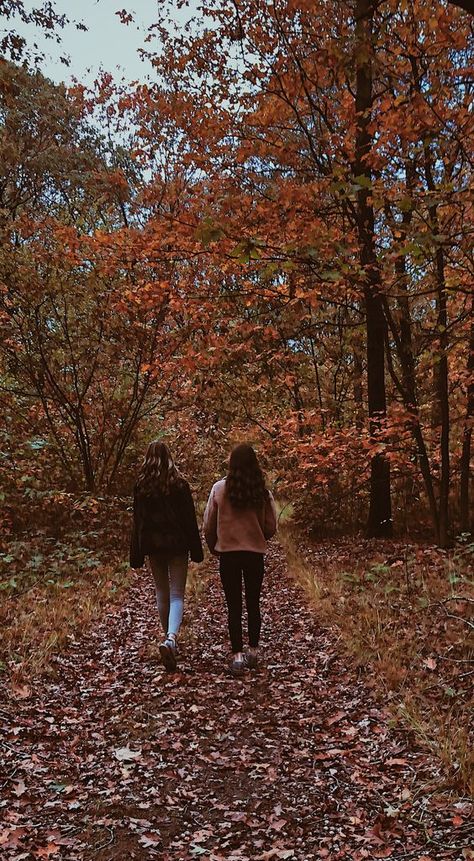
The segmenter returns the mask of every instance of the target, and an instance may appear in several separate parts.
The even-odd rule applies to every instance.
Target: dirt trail
[[[24,699],[9,700],[1,711],[3,772],[0,835],[0,857],[8,861],[44,858],[79,860],[134,859],[233,861],[277,859],[398,859],[463,861],[474,857],[469,848],[469,809],[466,802],[450,805],[436,800],[437,768],[407,734],[391,729],[389,716],[354,669],[339,656],[331,633],[320,629],[315,613],[287,572],[278,547],[270,553],[264,589],[263,668],[239,681],[226,674],[227,640],[223,600],[214,565],[199,600],[187,608],[180,673],[167,678],[159,663],[156,645],[159,636],[151,586],[145,572],[138,577],[122,609],[107,616],[54,660],[55,677],[42,679]]]

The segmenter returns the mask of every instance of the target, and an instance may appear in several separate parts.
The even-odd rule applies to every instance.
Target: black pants
[[[249,646],[254,647],[258,646],[261,624],[261,619],[259,602],[264,573],[264,554],[247,551],[231,551],[220,553],[220,574],[228,609],[228,622],[230,639],[233,653],[239,652],[243,650],[242,627],[242,575],[245,585],[245,598],[248,620]]]

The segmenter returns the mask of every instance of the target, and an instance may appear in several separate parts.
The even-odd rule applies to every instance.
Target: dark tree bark
[[[439,520],[440,542],[441,548],[449,545],[449,501],[450,479],[450,452],[449,447],[450,427],[448,365],[447,308],[447,297],[444,270],[444,251],[440,248],[436,253],[437,293],[437,303],[438,313],[437,324],[439,335],[438,345],[439,355],[439,370],[437,376],[437,395],[440,406],[441,424],[441,438],[440,442],[441,456],[441,466],[439,508]]]
[[[469,13],[474,14],[474,0],[448,0],[449,4],[457,7]]]
[[[469,489],[470,479],[471,444],[473,421],[474,423],[474,322],[471,323],[468,364],[467,366],[469,377],[468,383],[466,417],[463,433],[463,441],[460,466],[460,522],[461,532],[466,533],[470,533],[472,528],[471,515],[469,502],[470,496]],[[472,305],[473,321],[474,319],[474,299]]]
[[[305,434],[304,415],[304,406],[301,395],[299,385],[297,381],[295,381],[293,387],[293,398],[297,415],[298,423],[298,434],[299,438],[303,438]]]
[[[357,118],[354,175],[359,187],[357,198],[357,226],[360,261],[365,273],[364,293],[367,333],[367,392],[371,439],[375,443],[380,440],[386,412],[385,369],[385,350],[387,327],[383,309],[380,271],[376,255],[374,213],[370,195],[372,172],[368,162],[372,141],[369,129],[372,105],[372,26],[375,0],[356,0],[356,110]],[[377,453],[371,459],[370,498],[367,530],[369,537],[389,537],[392,533],[392,522],[390,480],[390,463],[383,453]]]
[[[441,467],[439,497],[439,541],[441,548],[449,545],[449,501],[450,479],[450,453],[449,448],[450,426],[449,397],[448,352],[448,329],[447,296],[445,277],[445,264],[443,247],[440,243],[436,248],[434,261],[435,265],[437,320],[437,342],[435,378],[435,392],[437,400],[441,425],[440,453],[441,457]],[[427,187],[430,192],[434,192],[436,188],[432,169],[430,147],[426,146],[424,152],[424,164]],[[432,231],[435,237],[440,233],[437,205],[430,205],[429,210]]]
[[[402,373],[405,406],[410,413],[412,422],[412,432],[416,443],[420,469],[422,474],[429,503],[432,520],[436,538],[439,542],[439,516],[429,459],[419,417],[419,409],[411,326],[411,317],[407,289],[406,258],[403,254],[396,261],[396,272],[399,277],[398,282],[400,293],[399,303],[400,323],[400,345],[399,354]],[[404,218],[404,224],[408,223],[408,218]]]
[[[445,275],[445,255],[443,246],[439,239],[440,230],[437,204],[433,202],[428,207],[431,232],[436,243],[434,255],[434,269],[436,289],[437,329],[434,376],[435,398],[438,418],[441,425],[440,450],[440,479],[438,513],[439,519],[438,540],[441,547],[447,547],[450,541],[449,530],[450,452],[449,448],[450,432],[448,348],[449,344],[448,329],[447,294]],[[429,141],[424,141],[423,158],[423,168],[427,188],[433,197],[436,188],[431,147]],[[410,59],[415,88],[422,95],[422,82],[417,58],[411,55]]]
[[[397,258],[395,262],[398,314],[399,322],[398,326],[390,308],[388,301],[384,301],[384,309],[401,370],[401,378],[395,373],[391,359],[390,350],[388,346],[389,368],[394,382],[402,398],[404,405],[410,416],[410,426],[416,444],[418,461],[428,499],[436,539],[439,544],[439,518],[438,507],[427,449],[420,421],[418,391],[416,375],[416,364],[413,345],[412,324],[408,286],[407,260],[406,255],[402,253]],[[412,218],[412,211],[408,210],[403,213],[402,221],[393,224],[401,236],[401,242],[405,245]],[[406,172],[407,195],[412,193],[414,175],[414,166],[407,161]],[[387,215],[391,218],[390,207]]]
[[[363,389],[363,369],[362,352],[359,344],[355,344],[353,351],[354,379],[353,388],[355,411],[355,425],[358,430],[362,430],[364,423]]]

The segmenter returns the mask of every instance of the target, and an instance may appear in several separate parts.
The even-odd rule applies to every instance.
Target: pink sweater
[[[213,484],[204,515],[204,530],[206,541],[211,552],[246,551],[265,553],[267,548],[267,540],[275,534],[277,526],[276,508],[272,494],[270,493],[261,512],[254,509],[238,509],[232,506],[225,492],[225,478]]]

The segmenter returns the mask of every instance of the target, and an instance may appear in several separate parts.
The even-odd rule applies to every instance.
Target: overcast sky
[[[56,45],[54,40],[46,39],[37,28],[15,25],[18,32],[27,37],[29,44],[36,42],[46,57],[41,67],[44,74],[57,82],[62,81],[70,82],[73,76],[86,83],[94,80],[100,68],[128,81],[144,79],[152,68],[147,62],[141,61],[137,49],[143,47],[148,27],[157,21],[160,0],[83,0],[76,2],[69,0],[56,0],[55,6],[59,12],[64,13],[70,18],[82,21],[88,28],[87,32],[79,31],[71,24],[61,32],[61,45]],[[124,8],[135,15],[135,22],[125,27],[115,13]],[[189,16],[189,12],[176,10],[175,19],[180,22]],[[69,55],[71,65],[67,68],[60,60],[61,55]],[[25,2],[28,9],[40,3]],[[192,5],[195,9],[197,0],[193,0]]]

